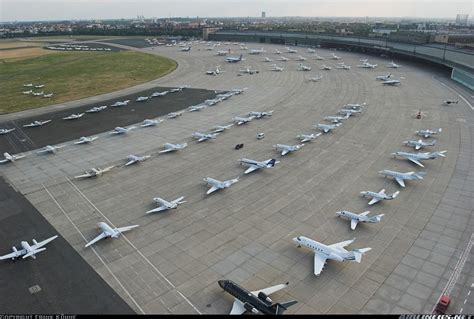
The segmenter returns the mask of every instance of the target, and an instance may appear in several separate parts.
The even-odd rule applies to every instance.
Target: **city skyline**
[[[150,18],[185,17],[217,18],[248,17],[260,17],[262,11],[266,11],[266,17],[329,17],[337,18],[348,17],[404,18],[438,18],[455,20],[457,14],[468,14],[471,20],[473,16],[473,1],[459,1],[451,2],[447,1],[427,0],[410,1],[406,0],[371,0],[367,1],[357,0],[315,0],[280,1],[262,0],[258,1],[212,0],[163,1],[139,0],[134,2],[118,0],[39,0],[35,1],[27,0],[0,0],[0,22],[21,21],[87,20],[104,19],[134,19],[138,14]]]

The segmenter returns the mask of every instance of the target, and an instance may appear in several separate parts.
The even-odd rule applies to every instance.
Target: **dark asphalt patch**
[[[126,126],[139,123],[148,118],[150,119],[162,116],[168,113],[178,111],[212,98],[216,96],[215,91],[185,88],[181,92],[169,93],[165,96],[152,98],[144,102],[134,102],[140,96],[148,96],[155,92],[160,92],[172,89],[160,87],[141,92],[112,99],[98,103],[90,104],[84,106],[58,111],[14,121],[0,123],[0,128],[17,128],[11,133],[0,135],[0,154],[6,152],[13,154],[24,152],[50,145],[62,143],[78,139],[83,136],[89,136],[111,130],[118,126]],[[106,109],[98,113],[86,113],[80,118],[76,120],[65,120],[61,119],[72,114],[83,113],[90,108],[107,104]],[[53,120],[41,127],[24,128],[23,125],[38,120],[49,120]],[[128,106],[114,107],[109,106],[117,101],[130,100]]]
[[[45,246],[47,250],[37,254],[35,259],[0,260],[0,313],[5,314],[55,313],[90,314],[135,314],[128,305],[91,267],[36,209],[32,205],[25,197],[10,187],[0,175],[0,255],[12,253],[12,245],[20,249],[20,242],[24,240],[32,245],[32,238],[39,242],[55,235],[60,236]]]

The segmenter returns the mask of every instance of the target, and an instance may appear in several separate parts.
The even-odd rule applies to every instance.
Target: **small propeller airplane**
[[[315,139],[321,135],[322,135],[322,133],[318,133],[316,134],[312,134],[308,135],[304,134],[297,135],[296,138],[300,139],[300,142],[303,143],[311,141]]]
[[[12,155],[6,152],[2,155],[4,155],[4,159],[2,160],[0,160],[0,164],[3,164],[8,162],[12,162],[12,163],[19,159],[26,157],[26,155]]]
[[[11,128],[9,129],[0,129],[0,135],[8,134],[9,133],[15,130],[17,128]]]
[[[51,154],[56,154],[58,150],[59,149],[64,147],[68,145],[63,145],[55,146],[47,145],[42,149],[36,152],[38,154],[50,153]]]
[[[130,155],[126,157],[127,163],[123,166],[128,166],[137,163],[142,162],[146,160],[151,157],[151,155],[139,156],[134,155]]]
[[[208,195],[216,191],[221,189],[228,188],[239,181],[239,177],[238,177],[234,179],[224,181],[220,181],[209,177],[207,177],[203,179],[211,188],[208,190],[206,194]]]
[[[342,125],[342,123],[339,123],[335,124],[318,124],[314,125],[314,127],[321,130],[325,133],[327,133],[336,128]]]
[[[279,151],[281,151],[281,156],[283,156],[291,152],[294,152],[302,148],[306,144],[290,145],[280,144],[276,144],[272,146],[274,147],[273,148]]]
[[[108,133],[111,135],[118,135],[127,133],[132,130],[136,128],[137,127],[133,126],[128,128],[120,127],[116,127],[110,132]]]
[[[17,258],[22,257],[23,260],[29,257],[36,259],[35,255],[46,250],[47,249],[43,247],[58,237],[58,235],[54,236],[40,242],[38,242],[34,239],[32,240],[34,244],[30,246],[27,241],[21,241],[21,245],[22,249],[18,250],[16,247],[12,247],[13,252],[6,255],[0,256],[0,260],[4,260],[9,259],[15,260]]]
[[[204,133],[196,132],[192,134],[192,135],[193,138],[197,139],[197,142],[200,142],[212,139],[215,139],[219,133],[210,133],[208,134]]]
[[[142,122],[141,127],[148,127],[155,126],[163,122],[163,120],[162,119],[156,120],[148,119],[146,119]]]
[[[179,144],[165,143],[164,145],[164,149],[158,152],[161,153],[166,153],[175,151],[183,149],[186,147],[187,147],[187,143]]]
[[[23,127],[36,127],[41,126],[50,122],[52,121],[50,120],[47,120],[43,121],[35,121],[31,123],[23,125]]]
[[[68,116],[63,118],[63,120],[75,120],[80,118],[86,113],[80,113],[76,114],[72,114]]]
[[[85,111],[87,113],[97,113],[102,111],[106,109],[108,107],[105,105],[102,106],[94,107]]]

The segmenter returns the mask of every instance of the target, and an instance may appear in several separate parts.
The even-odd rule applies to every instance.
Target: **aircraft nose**
[[[218,283],[221,288],[224,289],[225,285],[226,287],[227,281],[228,280],[219,280]]]

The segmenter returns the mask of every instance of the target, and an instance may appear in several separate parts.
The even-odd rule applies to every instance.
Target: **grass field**
[[[0,113],[8,113],[60,103],[114,91],[149,81],[169,73],[177,67],[176,61],[166,58],[137,52],[123,51],[121,52],[62,52],[29,58],[24,58],[19,61],[14,57],[0,61]],[[22,85],[26,83],[42,84],[46,86],[32,91],[43,91],[47,93],[54,93],[53,98],[44,98],[40,96],[24,95],[22,91],[30,90]]]

